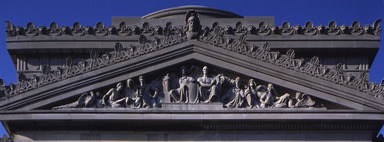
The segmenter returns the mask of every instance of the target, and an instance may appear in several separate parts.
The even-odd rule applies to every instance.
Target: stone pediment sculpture
[[[47,65],[42,67],[43,73],[39,76],[35,75],[30,79],[19,73],[19,82],[6,86],[2,82],[0,108],[4,110],[11,109],[24,109],[51,108],[55,109],[88,107],[97,108],[116,108],[121,107],[138,108],[145,107],[152,108],[161,107],[161,102],[186,103],[199,103],[220,102],[224,108],[285,108],[308,107],[325,107],[320,104],[316,104],[317,99],[326,102],[339,103],[336,99],[327,101],[327,97],[335,95],[346,101],[338,104],[346,108],[353,103],[353,109],[367,108],[377,110],[382,110],[384,86],[374,83],[368,82],[367,74],[363,72],[358,76],[352,76],[344,73],[338,63],[333,69],[320,64],[319,58],[315,56],[310,61],[295,57],[295,51],[291,49],[284,54],[270,49],[272,45],[267,42],[260,44],[251,44],[247,42],[247,37],[255,35],[265,36],[272,35],[280,35],[285,36],[298,34],[305,35],[327,34],[342,35],[360,35],[365,34],[378,35],[380,30],[380,19],[371,26],[361,27],[358,22],[353,22],[352,27],[342,26],[337,26],[336,22],[331,21],[327,27],[320,26],[316,27],[311,22],[307,22],[304,27],[291,27],[287,21],[280,26],[269,26],[262,22],[256,27],[251,25],[246,27],[240,22],[235,23],[234,26],[220,26],[219,22],[214,22],[211,26],[201,25],[198,12],[190,9],[185,16],[185,26],[174,26],[172,22],[168,22],[165,26],[151,26],[149,22],[144,22],[141,28],[137,26],[129,26],[122,22],[119,27],[106,27],[100,22],[94,27],[82,27],[80,23],[74,23],[72,28],[64,26],[60,27],[55,23],[51,23],[50,28],[42,27],[37,28],[30,22],[26,28],[16,27],[7,21],[7,28],[6,32],[8,37],[27,36],[31,37],[40,35],[59,36],[67,35],[74,36],[107,36],[112,35],[137,37],[138,43],[128,45],[117,42],[113,51],[103,52],[91,50],[89,58],[76,62],[69,56],[64,65],[53,70]],[[211,77],[203,72],[209,67],[202,67],[202,73],[200,77],[195,76],[191,77],[182,75],[178,76],[178,82],[170,72],[150,78],[152,82],[147,85],[135,83],[129,91],[128,83],[121,83],[123,78],[127,79],[162,72],[172,66],[183,64],[196,66],[211,65],[217,70],[230,66],[235,67],[229,76],[219,71]],[[52,99],[52,103],[37,104],[33,101],[39,98]],[[303,87],[312,82],[320,82],[331,85]],[[82,83],[87,84],[85,88],[75,86],[75,81],[81,78]],[[160,64],[160,70],[150,69],[142,69],[154,64]],[[286,89],[289,93],[275,91],[274,84]],[[241,75],[250,80],[248,84],[240,84],[239,80],[243,81]],[[164,78],[172,79],[176,84],[164,84]],[[72,102],[63,103],[62,98],[66,94]],[[197,86],[193,89],[187,89],[188,84],[192,82]],[[336,93],[346,89],[351,93],[346,95]],[[264,84],[256,86],[253,80],[261,80]],[[91,80],[103,81],[103,85],[91,85],[96,82]],[[178,61],[174,63],[169,63],[173,55]],[[226,88],[220,88],[219,83],[226,82]],[[132,74],[136,70],[143,70],[142,74]],[[370,104],[362,103],[368,99],[374,103]],[[51,86],[62,83],[63,88]],[[21,99],[19,95],[31,97]],[[201,64],[192,64],[191,61],[196,61]],[[112,74],[110,78],[102,73]],[[120,79],[112,76],[120,76]],[[101,90],[105,92],[95,92]],[[68,91],[73,89],[77,91]]]
[[[192,65],[189,70],[186,66],[181,66],[180,73],[174,73],[176,69],[172,69],[154,80],[146,83],[143,76],[139,76],[137,80],[127,78],[126,82],[119,82],[111,88],[107,87],[97,88],[89,92],[84,93],[74,102],[67,104],[54,107],[51,109],[88,108],[130,108],[134,109],[145,108],[151,108],[155,107],[160,108],[162,103],[198,104],[203,105],[209,103],[218,103],[224,108],[254,108],[258,109],[267,108],[309,108],[313,109],[317,108],[326,109],[322,103],[316,104],[313,96],[297,92],[293,94],[294,91],[288,89],[288,93],[278,93],[271,83],[267,85],[257,85],[255,79],[249,79],[248,84],[239,77],[233,78],[226,76],[223,74],[209,75],[207,65],[201,68],[197,66]],[[157,76],[162,73],[156,73]],[[231,73],[232,76],[236,74]]]

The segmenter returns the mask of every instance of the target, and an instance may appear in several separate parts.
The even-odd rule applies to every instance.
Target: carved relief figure
[[[187,12],[186,17],[186,22],[187,28],[186,35],[188,39],[197,39],[199,38],[199,34],[201,25],[200,26],[200,21],[198,13],[194,10],[191,10]]]
[[[214,78],[208,77],[208,67],[206,66],[204,66],[202,70],[203,72],[203,76],[198,78],[197,81],[199,85],[199,91],[198,89],[200,100],[204,103],[208,103],[214,101],[213,99],[217,99],[218,97],[217,91],[216,88],[216,81]]]
[[[250,79],[248,82],[248,87],[247,85],[244,91],[245,97],[247,104],[246,102],[246,107],[251,108],[255,107],[258,108],[260,107],[260,101],[258,96],[257,95],[256,85],[257,85],[255,81],[253,80],[255,79]]]
[[[288,104],[287,104],[290,99],[290,95],[289,93],[285,93],[285,94],[279,97],[276,97],[277,100],[272,107],[275,108],[284,108],[288,107]]]
[[[3,80],[1,78],[0,80],[0,101],[3,100],[13,97],[15,94],[15,85],[12,83],[10,83],[7,87],[5,84]]]
[[[178,77],[172,73],[167,73],[163,76],[162,81],[162,83],[164,98],[163,102],[171,102],[171,97],[170,92],[171,90],[179,87],[178,85],[179,84],[174,82],[178,82]]]
[[[55,110],[57,109],[70,108],[101,108],[103,107],[102,102],[100,99],[100,94],[99,92],[93,93],[95,92],[91,91],[88,93],[83,93],[79,98],[77,101],[67,104],[51,108]]]
[[[234,81],[234,85],[222,98],[222,102],[223,102],[225,107],[230,108],[239,108],[243,107],[244,100],[245,94],[244,96],[244,91],[241,87],[240,89],[240,77],[237,77]]]
[[[295,97],[290,99],[288,102],[288,107],[292,108],[309,107],[313,107],[315,105],[315,101],[313,101],[311,97],[308,95],[304,94],[300,92],[296,92],[296,93]]]
[[[144,102],[143,103],[143,99],[145,94],[145,84],[144,79],[141,75],[139,78],[139,85],[135,93],[135,97],[136,96],[134,108],[140,108],[142,107]]]
[[[235,82],[236,81],[228,77],[223,75],[224,74],[219,74],[215,76],[214,79],[216,83],[215,82],[216,88],[216,93],[217,95],[216,100],[221,101],[222,101],[222,97],[225,97],[221,95],[227,91],[229,90],[227,89],[226,89],[228,85],[233,86],[233,85]]]
[[[135,102],[137,98],[135,95],[134,84],[133,80],[131,79],[127,79],[126,84],[126,88],[125,86],[124,92],[125,106],[130,108],[132,105],[136,106],[136,102]]]
[[[186,73],[187,71],[185,66],[182,66],[181,68],[181,72],[182,76],[180,77],[178,83],[179,81],[179,88],[170,90],[169,95],[170,93],[171,98],[177,103],[183,102],[187,103],[191,100],[189,100],[189,91],[188,84],[193,82],[194,81],[195,81],[192,77],[186,76]],[[192,100],[190,101],[195,101],[196,100]]]
[[[7,87],[6,85],[5,96],[8,98],[13,97],[15,94],[15,90],[14,90],[16,86],[12,83],[10,83]]]
[[[141,106],[147,108],[157,107],[161,107],[159,98],[158,97],[159,93],[159,89],[154,86],[151,84],[146,84],[143,76],[140,76],[139,79],[140,84],[138,89],[136,93],[137,99],[138,99],[136,105],[137,103],[137,108],[142,104]]]
[[[169,95],[167,100],[176,103],[198,103],[221,102],[225,108],[288,108],[303,108],[318,107],[309,95],[297,92],[295,96],[288,93],[281,95],[276,91],[273,84],[263,85],[257,85],[255,79],[249,79],[248,84],[241,84],[241,78],[232,79],[220,73],[213,77],[209,77],[207,65],[201,69],[195,66],[190,67],[192,71],[188,73],[187,68],[183,65],[180,70],[181,72],[181,77],[173,73],[166,73],[165,77],[160,76],[150,82],[146,82],[143,76],[140,76],[138,85],[131,79],[126,79],[126,85],[122,82],[118,82],[114,88],[101,88],[106,94],[101,96],[99,92],[95,93],[92,91],[81,95],[77,101],[64,105],[55,107],[52,109],[77,108],[117,108],[121,107],[134,108],[146,108],[161,107],[163,95]],[[13,84],[6,86],[0,79],[0,95],[3,99],[5,95],[13,92]]]
[[[259,98],[261,104],[260,105],[261,108],[273,107],[271,106],[274,104],[275,100],[275,94],[277,94],[277,93],[274,88],[273,85],[274,84],[269,83],[267,88],[265,90],[265,86],[258,86],[258,89],[257,89],[260,93],[260,98],[259,96],[260,100]]]
[[[103,97],[103,102],[102,102],[105,107],[109,107],[114,108],[123,107],[124,105],[125,98],[122,97],[122,95],[124,88],[121,82],[119,82],[116,86],[116,88],[111,88]]]

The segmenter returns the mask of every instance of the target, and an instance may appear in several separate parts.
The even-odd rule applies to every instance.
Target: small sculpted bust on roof
[[[201,28],[200,22],[199,15],[195,10],[189,10],[186,15],[186,26],[187,28],[186,35],[189,40],[192,39],[198,39],[200,34]]]

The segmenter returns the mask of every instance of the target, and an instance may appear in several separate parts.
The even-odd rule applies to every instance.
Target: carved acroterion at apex
[[[199,15],[195,10],[189,10],[186,15],[186,31],[186,35],[188,39],[199,39],[200,34],[201,30],[200,20]]]
[[[37,27],[31,22],[28,23],[26,27],[14,26],[10,21],[6,21],[6,33],[7,37],[24,36],[41,36],[39,35],[58,36],[66,35],[75,36],[85,36],[89,35],[94,36],[106,36],[110,35],[125,36],[140,35],[163,36],[167,36],[175,34],[182,34],[179,32],[170,32],[177,29],[184,31],[189,39],[195,39],[208,27],[200,25],[200,20],[198,12],[191,10],[186,14],[186,20],[185,18],[186,25],[181,25],[176,27],[172,27],[172,23],[170,22],[162,26],[158,25],[152,26],[151,23],[145,22],[141,26],[135,25],[128,25],[124,22],[121,22],[118,27],[112,26],[106,27],[102,22],[98,22],[93,26],[89,26],[83,27],[79,22],[75,22],[72,27],[66,26],[59,26],[56,22],[52,22],[49,27],[41,26]],[[381,32],[381,19],[377,19],[372,25],[366,25],[362,26],[358,21],[354,21],[350,26],[344,25],[340,26],[334,21],[330,21],[327,26],[320,25],[316,26],[310,21],[306,22],[303,26],[298,25],[292,27],[288,21],[283,22],[280,26],[274,25],[270,25],[263,21],[255,25],[251,25],[243,26],[241,21],[233,24],[234,25],[226,25],[227,33],[241,33],[248,32],[246,34],[263,36],[274,35],[281,35],[285,36],[292,35],[372,35],[379,36]]]
[[[119,29],[112,27],[107,28],[100,22],[96,24],[96,28],[88,27],[84,28],[78,22],[74,23],[72,28],[66,27],[61,28],[55,23],[50,24],[49,33],[55,33],[55,35],[66,34],[77,36],[89,35],[96,32],[100,35],[116,34],[131,35],[140,35],[138,40],[139,44],[124,46],[120,43],[115,43],[115,51],[104,53],[100,53],[96,51],[91,51],[89,58],[74,64],[72,57],[67,58],[67,62],[63,66],[59,67],[55,70],[51,70],[49,66],[44,66],[43,71],[45,72],[40,76],[34,75],[33,78],[26,78],[21,72],[18,76],[19,81],[17,84],[3,85],[0,91],[0,99],[4,100],[11,97],[40,87],[91,71],[121,62],[174,45],[188,41],[188,39],[194,39],[217,47],[272,64],[296,71],[341,85],[358,90],[381,99],[383,99],[384,93],[384,86],[372,82],[368,82],[366,73],[362,72],[358,78],[344,73],[338,64],[332,70],[320,64],[318,57],[314,57],[309,61],[305,61],[301,58],[296,60],[294,50],[288,50],[286,54],[281,54],[277,51],[271,51],[269,42],[260,46],[247,44],[247,35],[261,33],[266,35],[271,34],[301,34],[311,32],[318,34],[327,34],[331,33],[338,34],[346,34],[363,30],[363,34],[370,34],[377,35],[381,29],[380,24],[381,20],[376,21],[372,26],[361,27],[358,22],[353,22],[353,28],[349,28],[345,27],[341,28],[333,21],[329,23],[328,27],[319,27],[315,28],[311,22],[307,22],[305,28],[291,27],[288,22],[284,22],[281,27],[268,27],[263,21],[256,29],[251,25],[245,28],[240,21],[236,23],[236,29],[229,26],[221,27],[218,22],[213,23],[211,27],[200,25],[199,17],[197,12],[192,10],[186,16],[187,31],[183,26],[176,27],[169,21],[164,28],[157,26],[154,28],[147,23],[143,24],[142,29],[136,26],[130,27],[121,22]],[[34,35],[47,34],[47,28],[43,27],[36,28],[32,23],[28,23],[27,28],[15,27],[8,20],[6,23],[8,36]],[[194,36],[193,32],[198,32],[198,36]],[[190,37],[185,33],[191,31]],[[214,95],[208,96],[208,99]]]
[[[146,81],[144,76],[140,76],[136,79],[127,79],[126,82],[116,82],[115,86],[100,88],[96,88],[92,91],[83,93],[76,101],[71,103],[54,107],[52,109],[85,108],[130,108],[134,109],[145,108],[161,108],[162,103],[179,103],[186,104],[191,103],[195,104],[199,103],[202,105],[209,103],[221,103],[224,108],[287,108],[319,108],[326,109],[323,104],[317,104],[311,95],[301,93],[301,92],[291,90],[290,92],[296,92],[296,94],[292,94],[285,92],[277,91],[272,83],[268,83],[267,85],[257,84],[255,79],[249,79],[248,84],[241,77],[231,78],[222,73],[209,73],[209,67],[205,66],[201,68],[197,66],[193,65],[189,68],[182,66],[180,70],[181,74],[170,71],[165,73],[156,73],[158,76],[150,81]],[[236,75],[232,73],[230,75]]]

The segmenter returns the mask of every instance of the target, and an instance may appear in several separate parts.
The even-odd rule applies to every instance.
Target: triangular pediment
[[[214,76],[218,74],[222,74],[232,79],[238,77],[242,77],[242,86],[246,86],[248,79],[255,79],[257,83],[261,85],[274,84],[276,89],[279,94],[290,93],[293,97],[295,92],[301,92],[309,95],[318,102],[318,107],[322,104],[328,105],[328,109],[336,109],[357,110],[361,111],[368,110],[375,110],[380,111],[384,110],[382,101],[357,90],[342,85],[336,84],[320,78],[300,72],[294,69],[276,65],[268,62],[268,55],[265,56],[266,60],[259,60],[227,49],[221,48],[217,45],[195,40],[188,40],[171,45],[165,48],[144,54],[131,59],[124,60],[77,75],[22,93],[5,101],[0,102],[0,106],[2,110],[31,110],[50,109],[55,106],[67,104],[77,100],[81,94],[95,90],[107,90],[120,82],[132,78],[137,85],[139,76],[148,76],[149,82],[159,78],[163,78],[166,73],[174,72],[184,65],[190,68],[194,66],[201,69],[204,66],[208,66],[211,72],[210,76]]]
[[[370,66],[379,47],[380,37],[380,19],[371,25],[362,26],[356,21],[350,26],[339,26],[333,20],[327,26],[317,25],[309,21],[303,26],[292,26],[287,20],[279,26],[275,25],[273,16],[245,17],[233,13],[201,6],[188,6],[161,10],[142,17],[112,17],[112,25],[106,27],[101,21],[92,26],[83,26],[77,21],[71,26],[60,26],[54,21],[48,26],[36,26],[31,22],[24,28],[6,21],[7,49],[17,70],[18,81],[7,85],[0,79],[0,119],[11,138],[4,137],[1,141],[198,141],[278,141],[282,140],[301,141],[314,141],[371,140],[372,134],[376,134],[383,125],[384,111],[384,81],[380,84],[368,81]]]

